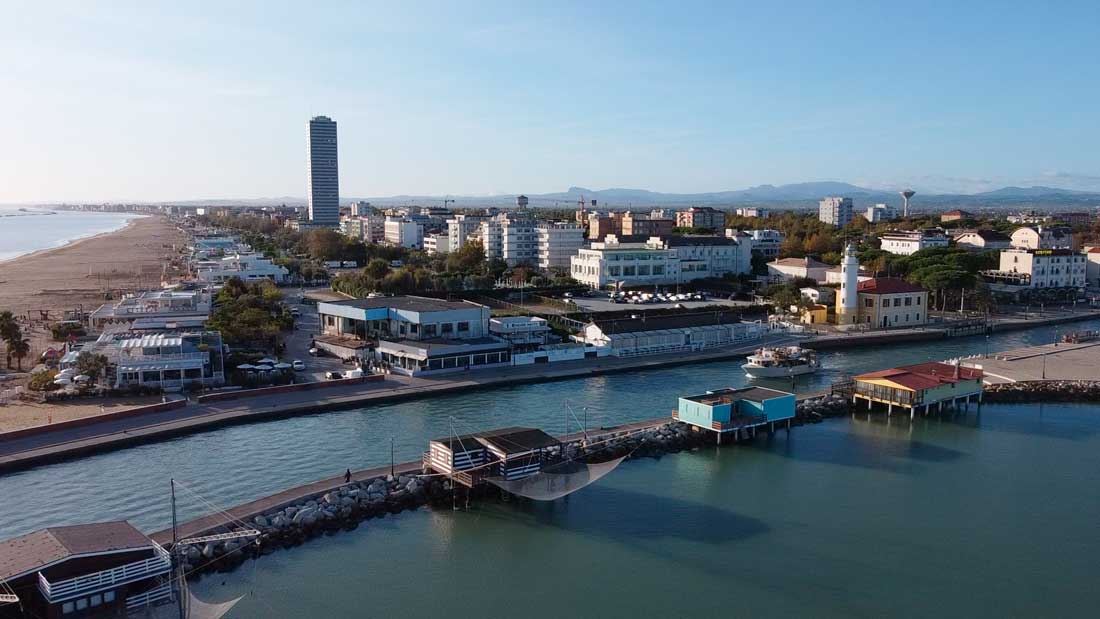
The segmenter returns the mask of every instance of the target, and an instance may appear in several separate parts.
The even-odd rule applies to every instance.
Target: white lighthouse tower
[[[855,255],[853,246],[850,242],[846,247],[841,265],[841,283],[836,305],[836,324],[841,325],[852,325],[858,322],[858,284],[859,262]]]

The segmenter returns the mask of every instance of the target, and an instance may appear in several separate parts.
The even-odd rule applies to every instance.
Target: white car
[[[294,371],[303,371],[307,368],[304,362],[300,360],[294,360],[291,365]]]

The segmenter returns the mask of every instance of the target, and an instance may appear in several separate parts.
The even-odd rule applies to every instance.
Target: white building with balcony
[[[584,228],[580,224],[568,222],[544,222],[537,224],[535,229],[537,237],[537,265],[541,270],[558,269],[568,269],[572,258],[584,245]]]
[[[620,243],[614,235],[608,235],[603,242],[592,243],[591,248],[581,248],[570,262],[570,273],[572,278],[593,288],[602,288],[609,285],[638,286],[674,284],[681,282],[680,261],[677,250],[646,243]]]
[[[1024,288],[1082,288],[1086,287],[1087,271],[1087,256],[1068,249],[1015,249],[1001,250],[999,268],[995,271],[982,271],[981,276],[992,284],[1002,286],[1004,290]]]
[[[115,302],[102,305],[90,314],[89,321],[92,328],[100,330],[110,325],[129,325],[139,320],[154,320],[167,322],[186,322],[192,325],[194,320],[199,319],[203,322],[208,318],[211,310],[211,298],[209,292],[202,290],[152,290],[126,296]]]
[[[444,254],[451,251],[450,238],[446,233],[426,234],[423,241],[423,248],[429,254]]]
[[[948,238],[940,229],[927,229],[911,231],[897,231],[884,234],[880,237],[881,249],[890,253],[900,255],[911,255],[925,249],[936,247],[946,247],[950,244]]]
[[[542,345],[550,343],[552,332],[546,320],[540,317],[518,316],[491,318],[489,322],[489,330],[492,335],[511,344],[514,352],[523,352],[535,349]]]
[[[418,223],[405,219],[388,218],[384,223],[385,239],[385,244],[397,247],[404,247],[414,249],[418,249],[422,248],[423,240],[423,226]]]
[[[46,528],[0,542],[0,589],[7,595],[14,595],[17,601],[0,607],[0,616],[47,617],[120,617],[145,610],[149,606],[167,600],[172,593],[168,581],[172,567],[170,556],[161,546],[127,522],[117,521]],[[5,614],[6,610],[14,611],[14,615]]]
[[[204,283],[219,284],[236,277],[246,282],[257,281],[267,279],[277,283],[285,283],[289,277],[288,269],[257,253],[228,255],[220,260],[208,261],[200,261],[193,263],[193,273],[196,280]]]
[[[457,214],[450,219],[446,220],[447,232],[450,242],[451,247],[456,250],[464,246],[468,241],[480,238],[481,224],[489,219],[485,216],[475,215]]]

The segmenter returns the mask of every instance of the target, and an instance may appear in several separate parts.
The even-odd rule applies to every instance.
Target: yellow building
[[[803,324],[822,324],[828,322],[828,306],[821,304],[812,304],[801,309],[800,320]]]

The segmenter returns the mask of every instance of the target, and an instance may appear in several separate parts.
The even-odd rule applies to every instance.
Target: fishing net
[[[539,501],[552,501],[577,491],[598,480],[616,468],[627,456],[623,456],[606,462],[592,464],[575,461],[568,461],[546,467],[538,473],[519,480],[506,480],[501,477],[487,477],[485,480],[510,493]]]
[[[201,600],[188,590],[188,599],[186,617],[189,619],[219,619],[233,608],[244,596],[237,597],[228,601],[214,604],[208,603]]]

